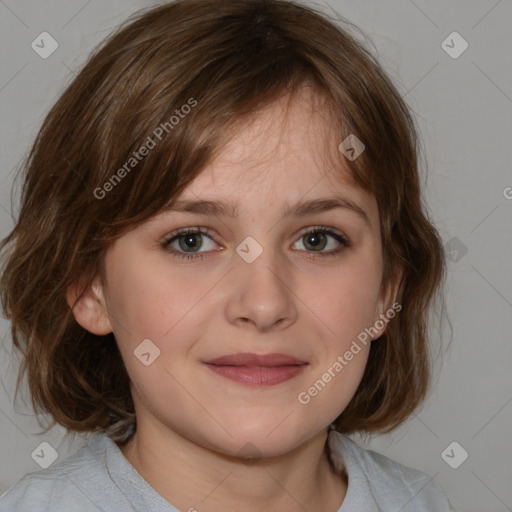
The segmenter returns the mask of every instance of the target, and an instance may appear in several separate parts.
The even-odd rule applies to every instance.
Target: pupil
[[[194,237],[195,237],[199,236],[196,234],[189,234],[184,237],[184,238],[186,246],[184,249],[196,249],[200,248],[201,244],[197,242],[197,238],[196,241],[195,245],[194,243]]]
[[[313,234],[309,234],[307,237],[307,244],[312,245],[313,248],[318,248],[318,243],[319,241],[322,246],[321,242],[325,240],[325,235],[322,233],[315,233]],[[313,241],[312,243],[310,242]]]

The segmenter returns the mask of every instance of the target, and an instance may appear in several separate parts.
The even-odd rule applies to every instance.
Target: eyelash
[[[172,242],[188,234],[201,234],[212,238],[210,230],[206,228],[184,228],[174,231],[165,239],[161,245],[166,250],[174,257],[189,260],[202,260],[208,252],[184,253],[168,248]],[[322,233],[330,235],[343,245],[342,247],[330,252],[324,252],[308,251],[307,258],[312,259],[336,256],[346,248],[350,247],[351,245],[347,238],[340,233],[324,226],[315,226],[309,228],[300,235],[299,239],[311,233]]]

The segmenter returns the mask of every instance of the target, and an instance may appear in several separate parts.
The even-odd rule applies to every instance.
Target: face
[[[305,88],[285,116],[281,100],[258,113],[179,197],[180,201],[211,201],[238,205],[235,217],[226,212],[170,211],[161,213],[118,239],[109,249],[104,259],[104,276],[96,289],[109,330],[113,331],[131,380],[138,422],[180,434],[195,443],[224,454],[237,455],[250,442],[264,456],[284,454],[325,429],[347,406],[361,381],[371,344],[358,342],[358,353],[352,344],[365,329],[373,326],[390,304],[378,295],[383,271],[378,207],[375,198],[349,182],[346,174],[330,168],[325,159],[327,140],[337,143],[320,112],[314,110],[309,90]],[[299,203],[326,199],[344,200],[345,207],[282,213]],[[186,227],[189,233],[175,233]],[[343,356],[352,349],[352,358]]]

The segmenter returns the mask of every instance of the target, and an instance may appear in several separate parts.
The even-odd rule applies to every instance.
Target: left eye
[[[341,252],[345,248],[350,246],[348,239],[342,234],[325,227],[314,227],[307,230],[301,234],[299,239],[295,244],[304,239],[308,258],[325,257],[333,256]],[[162,243],[162,247],[170,252],[173,256],[191,260],[204,258],[207,251],[198,252],[203,245],[201,238],[205,237],[213,241],[207,229],[195,228],[187,228],[171,233],[167,239]],[[327,248],[329,238],[333,238],[342,247],[326,252],[319,252]],[[178,248],[172,246],[177,242]],[[193,251],[188,253],[185,251]]]
[[[305,245],[312,247],[314,252],[318,252],[318,248],[325,249],[328,244],[328,238],[332,238],[336,240],[337,243],[342,245],[342,247],[320,254],[323,256],[330,256],[339,253],[344,247],[348,247],[349,243],[346,237],[340,233],[336,232],[324,227],[318,227],[314,228],[310,228],[305,232],[302,233],[299,240],[306,240]]]

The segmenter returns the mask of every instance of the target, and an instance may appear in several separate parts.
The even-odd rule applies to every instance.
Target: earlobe
[[[67,302],[73,312],[75,319],[83,328],[92,333],[98,335],[105,335],[111,333],[113,330],[107,313],[101,284],[97,277],[93,283],[85,288],[82,283],[76,283],[68,288],[66,296]]]

